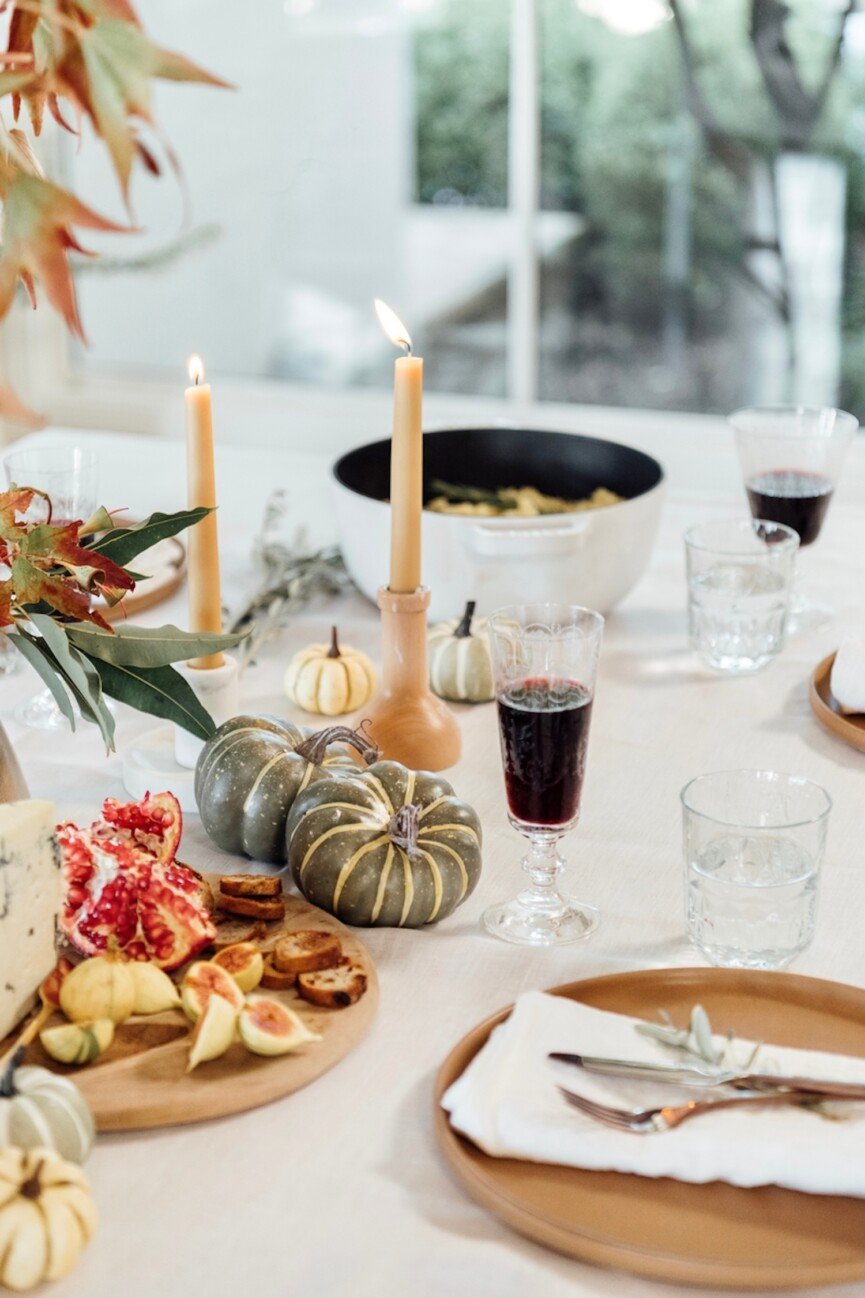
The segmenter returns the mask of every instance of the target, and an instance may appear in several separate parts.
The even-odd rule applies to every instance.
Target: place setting
[[[352,7],[290,0],[241,24],[178,12],[162,24],[207,51],[207,68],[152,36],[132,3],[11,3],[3,8],[8,119],[0,188],[3,223],[0,545],[0,1291],[151,1298],[154,1255],[168,1261],[165,1294],[405,1294],[461,1291],[591,1298],[646,1281],[659,1293],[859,1290],[865,1283],[865,988],[858,931],[865,656],[858,560],[865,468],[849,274],[856,282],[860,204],[821,109],[855,115],[831,84],[849,62],[846,14],[820,90],[798,74],[805,33],[789,6],[748,6],[749,86],[725,79],[755,122],[754,75],[786,128],[773,146],[715,119],[691,36],[706,14],[641,3],[518,4],[483,21],[445,0]],[[252,128],[243,70],[279,55],[279,77],[317,110],[271,105]],[[156,82],[219,100],[214,116],[170,107],[184,159],[156,123]],[[166,244],[152,205],[169,183],[181,201],[181,226]],[[102,157],[115,206],[96,201],[106,178],[75,161],[62,136]],[[24,325],[16,295],[39,307],[35,331]],[[408,77],[427,87],[408,114]]]

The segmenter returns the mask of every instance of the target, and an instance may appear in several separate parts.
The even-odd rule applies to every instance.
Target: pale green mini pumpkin
[[[295,801],[287,821],[288,860],[297,886],[310,902],[352,925],[419,927],[445,918],[470,895],[477,883],[481,867],[481,822],[473,809],[455,795],[451,784],[434,774],[412,771],[397,762],[383,761],[356,775],[340,775],[309,787]]]
[[[474,619],[475,601],[468,601],[462,619],[453,619],[432,627],[428,639],[430,688],[443,699],[476,703],[491,701],[495,696],[490,649],[486,621]]]
[[[95,1132],[93,1119],[84,1097],[71,1080],[38,1066],[17,1066],[24,1053],[23,1048],[15,1052],[0,1082],[0,1147],[13,1146],[24,1149],[46,1147],[55,1151],[62,1157],[78,1164],[85,1162],[93,1143]]]
[[[262,715],[235,717],[224,723],[202,748],[195,770],[195,794],[203,826],[212,841],[225,851],[270,863],[284,863],[286,858],[285,823],[295,797],[314,781],[328,778],[330,770],[362,769],[363,763],[356,753],[365,752],[368,760],[374,760],[376,751],[363,736],[344,727],[332,727],[314,734],[278,717]],[[351,752],[346,745],[353,744],[357,752]]]

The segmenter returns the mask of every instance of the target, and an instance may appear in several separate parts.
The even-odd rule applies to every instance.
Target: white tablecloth
[[[74,1275],[50,1290],[60,1298],[221,1298],[314,1295],[318,1298],[442,1298],[450,1293],[501,1298],[678,1295],[684,1292],[582,1266],[523,1241],[466,1197],[442,1165],[432,1136],[432,1082],[439,1063],[468,1028],[525,990],[629,968],[701,963],[683,939],[679,790],[690,776],[714,769],[758,765],[802,773],[826,785],[834,800],[816,941],[795,970],[865,985],[863,821],[865,758],[820,730],[806,701],[808,673],[839,642],[839,625],[794,641],[768,672],[728,681],[700,670],[685,644],[682,529],[712,511],[743,507],[734,450],[724,429],[691,431],[682,422],[647,446],[670,470],[670,495],[649,575],[607,623],[591,738],[582,823],[567,843],[570,888],[602,908],[604,923],[588,944],[535,952],[512,948],[481,934],[481,909],[518,889],[520,842],[506,824],[493,708],[463,709],[464,757],[451,776],[459,792],[484,811],[485,868],[477,893],[450,919],[426,932],[373,931],[365,935],[381,979],[381,1007],[374,1030],[355,1052],[308,1089],[268,1108],[204,1126],[100,1139],[87,1167],[103,1217],[98,1235]],[[309,523],[316,541],[331,535],[325,456],[231,449],[218,458],[227,595],[232,600],[250,579],[247,557],[265,495],[274,484],[288,487],[296,521]],[[122,795],[119,757],[106,758],[96,731],[86,727],[76,735],[23,732],[11,718],[15,704],[36,688],[36,678],[25,670],[0,682],[0,713],[17,745],[33,795],[55,799],[60,816],[90,818],[105,795]],[[853,450],[823,537],[802,566],[849,625],[862,629],[865,440]],[[141,512],[183,504],[183,446],[120,436],[77,436],[101,449],[104,503]],[[280,680],[288,655],[311,638],[322,638],[332,610],[323,608],[294,623],[242,682],[245,708],[286,711]],[[338,611],[343,638],[377,654],[377,624],[374,609],[354,595]],[[187,818],[183,856],[201,867],[224,865],[226,859],[209,846],[195,818]],[[123,710],[117,727],[120,746],[153,723]],[[185,618],[180,599],[146,616],[150,622]],[[862,1290],[851,1286],[832,1292],[851,1298]]]

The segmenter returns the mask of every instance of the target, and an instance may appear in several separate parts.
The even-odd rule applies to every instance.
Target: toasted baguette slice
[[[261,981],[260,986],[272,990],[287,990],[294,986],[296,981],[296,974],[279,970],[274,963],[271,955],[264,960],[264,970]]]
[[[210,945],[218,951],[240,943],[253,942],[257,945],[265,940],[267,935],[267,928],[263,922],[240,918],[217,912],[214,918],[217,931],[216,937]]]
[[[344,1008],[358,1001],[367,989],[367,975],[359,965],[351,963],[330,969],[300,974],[297,979],[297,986],[300,996],[312,1004],[330,1008]]]
[[[259,899],[277,898],[281,896],[282,890],[282,881],[280,875],[244,874],[221,876],[219,882],[221,891],[228,895],[236,897],[249,897]]]
[[[319,930],[300,930],[286,935],[277,942],[273,952],[273,960],[275,967],[281,971],[297,974],[331,968],[339,963],[342,953],[339,938],[334,934]]]
[[[270,921],[281,919],[285,916],[285,904],[281,898],[262,899],[249,897],[239,897],[231,896],[220,891],[217,901],[218,907],[229,914]]]

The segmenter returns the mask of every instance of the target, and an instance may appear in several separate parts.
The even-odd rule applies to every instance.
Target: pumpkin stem
[[[461,621],[453,633],[455,638],[466,638],[471,636],[471,626],[476,606],[476,601],[471,600],[467,601],[463,617]]]
[[[341,655],[338,640],[338,630],[336,626],[331,627],[332,635],[331,642],[327,657],[332,659],[339,658]]]
[[[41,1159],[36,1166],[31,1176],[19,1186],[19,1194],[26,1198],[34,1200],[38,1199],[41,1195],[42,1189],[40,1178],[42,1169],[44,1165],[44,1159]]]
[[[417,854],[418,848],[419,825],[421,808],[419,804],[409,804],[401,807],[392,818],[387,829],[387,833],[394,845],[402,849],[411,857]]]
[[[26,1051],[26,1046],[20,1046],[12,1053],[7,1067],[0,1081],[0,1098],[11,1098],[18,1093],[14,1084],[14,1073],[24,1058]]]
[[[331,726],[313,734],[296,746],[294,751],[313,765],[320,765],[326,756],[328,747],[333,743],[342,742],[354,748],[369,766],[378,760],[380,750],[363,732],[364,721],[356,730],[341,724]]]

